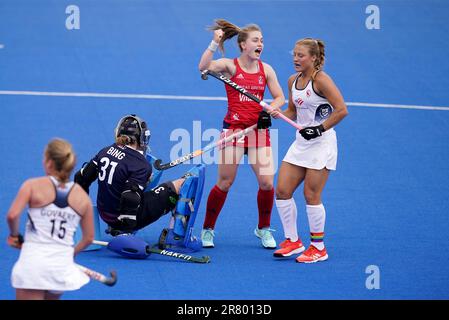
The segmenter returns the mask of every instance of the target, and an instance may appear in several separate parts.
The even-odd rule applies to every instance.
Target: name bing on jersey
[[[112,147],[107,151],[107,155],[108,154],[118,159],[118,160],[122,160],[126,155],[124,152],[117,149],[113,147]]]

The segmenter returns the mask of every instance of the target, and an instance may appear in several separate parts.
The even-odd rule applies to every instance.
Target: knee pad
[[[201,202],[205,178],[205,165],[201,164],[191,169],[184,177],[186,179],[181,188],[180,193],[180,198],[177,204],[174,216],[175,220],[173,230],[175,235],[184,238],[185,243],[183,244],[187,247],[194,240],[192,236],[193,228],[199,206]]]
[[[127,186],[125,190],[121,194],[118,211],[125,215],[136,215],[141,205],[141,192],[137,184]]]
[[[161,196],[162,199],[164,199],[164,207],[166,211],[166,213],[173,210],[176,206],[178,202],[180,196],[179,196],[173,183],[173,182],[170,181],[162,183],[153,189],[154,193]]]

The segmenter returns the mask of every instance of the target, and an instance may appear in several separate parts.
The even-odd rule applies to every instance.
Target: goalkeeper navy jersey
[[[98,185],[97,206],[100,211],[119,216],[120,214],[118,210],[121,194],[125,189],[128,182],[136,183],[142,191],[145,189],[151,176],[152,170],[151,166],[143,154],[143,153],[126,146],[122,146],[115,144],[104,148],[91,160],[98,166]]]

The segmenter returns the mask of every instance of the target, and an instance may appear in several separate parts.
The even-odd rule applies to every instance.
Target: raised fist
[[[213,40],[217,43],[219,43],[224,33],[221,29],[217,29],[219,30],[215,30],[214,33]]]

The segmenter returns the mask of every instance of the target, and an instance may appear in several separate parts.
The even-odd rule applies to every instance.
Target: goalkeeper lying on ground
[[[86,164],[75,174],[75,182],[79,183],[88,193],[90,185],[98,179],[97,206],[100,216],[109,226],[107,232],[114,236],[123,233],[132,233],[156,221],[162,216],[174,210],[170,225],[169,233],[164,233],[164,243],[159,245],[173,248],[197,250],[201,247],[201,242],[195,238],[191,237],[187,231],[192,228],[197,213],[190,210],[194,206],[187,206],[183,203],[179,202],[180,196],[183,201],[193,201],[187,196],[195,193],[199,183],[204,183],[204,179],[188,174],[177,180],[165,182],[152,189],[147,189],[153,169],[145,156],[150,137],[150,131],[145,121],[135,115],[128,115],[119,120],[115,132],[115,143],[102,149]],[[204,176],[204,166],[200,167],[199,172]],[[195,201],[201,201],[199,197]]]

